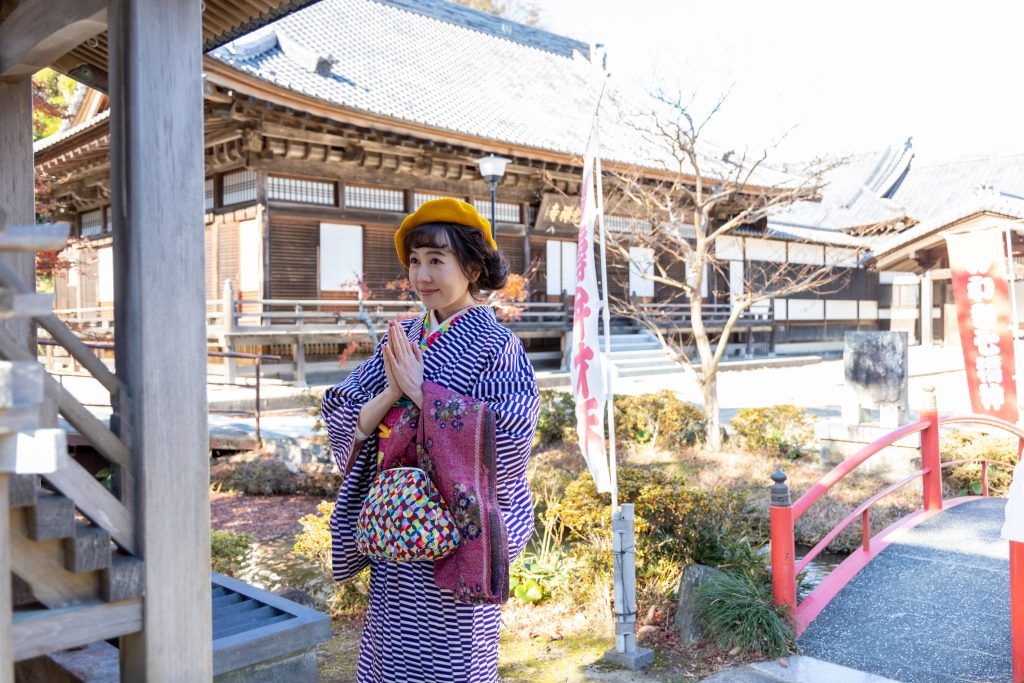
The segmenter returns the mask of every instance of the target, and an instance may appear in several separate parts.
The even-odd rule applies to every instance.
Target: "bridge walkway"
[[[885,540],[890,543],[839,592],[802,634],[798,640],[802,654],[907,683],[944,683],[956,681],[1011,681],[1009,546],[999,535],[1004,519],[1005,499],[983,497],[952,506],[910,529],[899,530]]]

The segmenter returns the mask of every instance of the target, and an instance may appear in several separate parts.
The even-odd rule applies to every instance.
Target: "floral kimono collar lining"
[[[420,346],[421,350],[426,350],[464,315],[468,312],[485,304],[473,304],[458,311],[443,322],[439,326],[434,332],[430,333],[430,321],[433,311],[428,310],[422,320],[420,336]]]

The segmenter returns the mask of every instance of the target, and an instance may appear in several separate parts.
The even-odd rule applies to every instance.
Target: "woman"
[[[359,682],[496,682],[501,599],[467,595],[446,588],[432,561],[399,563],[369,560],[355,551],[354,528],[365,497],[378,468],[379,425],[393,407],[409,401],[423,412],[422,420],[438,419],[438,408],[446,398],[461,404],[485,405],[493,414],[496,502],[507,533],[507,548],[500,549],[510,561],[521,552],[533,532],[533,508],[526,470],[539,409],[539,400],[534,373],[519,340],[496,321],[492,308],[478,303],[480,290],[499,290],[507,281],[508,265],[495,244],[489,223],[467,203],[448,198],[428,201],[403,221],[394,238],[398,258],[408,270],[411,285],[429,311],[423,316],[391,324],[373,356],[358,366],[344,381],[326,392],[322,410],[335,459],[346,476],[340,489],[331,521],[335,580],[344,581],[371,564],[370,601],[359,656],[358,677]]]

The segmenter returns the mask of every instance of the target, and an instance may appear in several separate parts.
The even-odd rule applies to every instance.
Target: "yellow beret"
[[[481,216],[471,204],[452,198],[441,198],[425,202],[413,213],[407,216],[402,222],[394,237],[395,248],[400,261],[404,266],[409,267],[409,259],[404,242],[406,235],[417,227],[430,223],[453,223],[477,229],[481,231],[487,243],[493,248],[498,249],[493,237],[490,222]]]

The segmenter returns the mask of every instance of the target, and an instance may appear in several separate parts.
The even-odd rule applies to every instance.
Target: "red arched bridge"
[[[1017,425],[979,414],[938,418],[933,394],[921,418],[876,441],[841,463],[793,503],[782,471],[773,474],[771,518],[771,558],[775,604],[789,607],[802,653],[907,683],[943,683],[947,681],[1008,681],[1024,683],[1024,544],[1000,539],[1006,500],[988,497],[988,467],[1008,464],[984,460],[940,461],[939,425],[970,424],[994,428],[1016,435],[1024,449],[1024,431]],[[921,469],[863,502],[799,561],[795,558],[794,525],[829,489],[878,452],[915,432],[921,434]],[[863,528],[862,545],[803,598],[798,600],[797,577],[844,529],[859,520]],[[919,479],[923,490],[923,507],[871,537],[870,531],[871,509],[879,500]],[[942,469],[968,462],[981,463],[983,494],[943,500]]]

